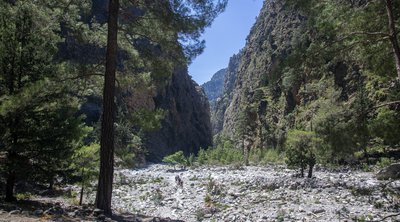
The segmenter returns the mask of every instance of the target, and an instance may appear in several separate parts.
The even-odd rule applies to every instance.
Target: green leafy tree
[[[304,170],[308,167],[308,178],[312,178],[313,168],[316,163],[317,159],[317,154],[318,144],[320,141],[316,136],[314,132],[298,130],[292,130],[288,132],[286,144],[286,157],[287,157],[286,161],[288,166],[295,167],[299,167],[300,171],[301,177],[304,177]]]
[[[177,151],[176,153],[169,155],[165,157],[164,157],[162,161],[166,163],[170,164],[174,166],[174,170],[176,165],[180,165],[182,167],[187,166],[187,163],[188,161],[183,152],[184,151]]]
[[[353,131],[353,138],[354,142],[358,149],[364,153],[364,157],[369,164],[368,149],[368,143],[371,137],[370,131],[368,127],[369,121],[369,114],[371,105],[371,101],[368,97],[364,82],[359,79],[358,89],[356,93],[356,97],[353,103],[351,108],[352,116],[351,123]]]
[[[384,107],[379,109],[376,118],[374,118],[369,126],[371,130],[373,135],[383,140],[383,144],[388,146],[395,147],[400,145],[400,126],[399,122],[400,118],[399,113],[386,107]]]

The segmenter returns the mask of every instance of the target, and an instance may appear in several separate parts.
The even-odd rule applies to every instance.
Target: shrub
[[[182,167],[186,166],[188,161],[187,160],[183,152],[184,151],[179,151],[175,153],[170,155],[163,158],[163,162],[173,165],[175,169],[176,164],[177,165],[180,165]]]
[[[286,161],[289,166],[295,167],[299,167],[301,171],[301,176],[304,177],[304,170],[308,165],[309,169],[308,176],[310,179],[312,176],[312,171],[314,166],[316,162],[316,146],[319,141],[313,132],[297,130],[288,131],[288,135],[286,143],[286,157],[287,157]]]
[[[241,150],[235,148],[232,141],[228,139],[223,138],[219,138],[219,139],[216,143],[215,147],[210,148],[206,150],[202,149],[201,148],[198,154],[197,161],[200,165],[207,164],[222,164],[224,165],[229,164],[238,163],[243,161],[243,155]]]
[[[392,164],[393,162],[394,161],[389,158],[381,157],[383,158],[380,158],[376,165],[380,168],[384,168]]]
[[[207,155],[205,150],[201,148],[200,149],[198,153],[197,160],[197,162],[201,165],[202,165],[206,163],[207,161]]]
[[[264,154],[262,161],[262,163],[284,163],[284,153],[281,152],[277,149],[267,149]]]

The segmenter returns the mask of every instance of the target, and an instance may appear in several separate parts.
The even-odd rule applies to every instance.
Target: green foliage
[[[199,150],[196,160],[197,163],[201,165],[207,164],[208,165],[232,165],[241,167],[244,161],[244,156],[243,152],[234,145],[233,141],[224,137],[218,137],[215,141],[215,146],[210,148],[206,150],[202,149]],[[255,148],[250,150],[249,157],[249,162],[256,164],[264,164],[277,163],[279,164],[284,162],[284,153],[276,149],[257,149]]]
[[[89,186],[93,180],[94,180],[98,177],[99,155],[100,145],[97,143],[94,143],[87,145],[77,149],[73,157],[73,162],[70,167],[73,168],[76,173],[76,175],[80,180],[79,182],[85,186]]]
[[[16,176],[16,180],[25,179],[52,185],[59,177],[82,180],[83,185],[87,184],[96,173],[98,145],[96,143],[99,132],[99,123],[91,123],[96,128],[92,131],[84,125],[84,117],[79,115],[81,106],[86,98],[99,98],[102,92],[101,84],[103,80],[104,66],[102,55],[83,55],[92,49],[102,52],[107,42],[107,26],[96,22],[97,18],[93,17],[91,1],[28,1],[0,1],[0,153],[6,157],[5,163],[0,166],[1,175],[11,177]],[[116,102],[118,107],[116,130],[116,148],[115,153],[122,166],[130,167],[144,159],[145,153],[142,141],[145,133],[159,128],[166,112],[155,108],[154,98],[159,87],[169,83],[171,75],[176,69],[189,63],[204,47],[204,42],[200,40],[201,34],[204,30],[226,6],[227,0],[211,1],[127,1],[121,0],[121,12],[127,12],[136,7],[140,13],[130,16],[122,15],[120,19],[119,46]],[[191,165],[194,159],[192,155],[188,160]]]
[[[187,166],[193,167],[195,164],[195,158],[196,158],[194,154],[192,152],[187,159]]]
[[[161,128],[161,122],[164,118],[166,114],[166,111],[159,109],[158,109],[154,111],[143,109],[141,109],[133,114],[133,123],[139,127],[144,131],[153,131]]]
[[[183,151],[178,151],[175,153],[164,157],[162,161],[169,164],[174,165],[187,166],[187,159],[184,154]]]
[[[384,145],[395,146],[396,146],[400,145],[400,126],[399,122],[400,118],[400,114],[397,112],[393,110],[391,110],[386,107],[382,108],[380,108],[377,115],[371,122],[370,127],[372,134],[376,137],[381,139],[382,140]]]
[[[286,157],[287,157],[286,161],[289,167],[299,167],[301,170],[301,175],[304,176],[304,170],[308,165],[312,169],[316,163],[317,159],[317,151],[320,140],[316,138],[315,133],[307,131],[296,130],[292,130],[288,132],[286,144]]]
[[[252,149],[250,152],[250,156],[249,158],[250,162],[254,163],[267,164],[280,164],[284,163],[284,152],[282,152],[277,149]]]
[[[225,139],[221,139],[219,143],[214,147],[210,148],[206,150],[200,149],[199,154],[198,152],[197,162],[200,164],[206,164],[215,165],[222,164],[224,165],[238,163],[242,163],[243,161],[243,153],[239,150],[235,148],[232,141],[230,140]]]
[[[319,138],[321,138],[323,142],[321,149],[327,162],[331,162],[336,163],[344,158],[348,158],[357,150],[355,141],[353,136],[354,134],[351,122],[351,112],[346,107],[341,104],[333,97],[333,98],[316,101],[320,107],[315,115],[313,119],[314,129]]]
[[[18,193],[14,196],[16,196],[17,200],[28,200],[32,198],[33,196],[31,193],[27,192],[25,193]]]
[[[69,65],[55,59],[61,38],[59,34],[61,22],[53,18],[59,16],[58,11],[50,8],[46,4],[29,1],[19,1],[12,5],[2,0],[0,4],[0,71],[0,125],[4,126],[0,132],[0,152],[5,152],[8,158],[2,170],[5,175],[10,176],[15,175],[18,180],[22,178],[48,183],[51,187],[57,177],[68,177],[71,159],[76,149],[81,145],[81,140],[87,135],[87,129],[84,125],[81,117],[77,116],[80,101],[75,95],[76,86],[66,79],[71,73],[66,72]],[[69,14],[68,9],[62,13]]]
[[[384,168],[389,166],[390,165],[395,162],[396,161],[394,161],[389,158],[381,157],[383,158],[380,158],[376,165],[380,168]]]
[[[198,153],[196,161],[201,165],[205,164],[207,161],[207,155],[206,150],[205,150],[202,148],[201,147]]]
[[[128,168],[131,168],[135,166],[143,163],[145,156],[146,152],[145,152],[140,134],[133,131],[131,126],[132,122],[124,120],[120,120],[116,125],[115,129],[116,135],[115,143],[115,147],[116,163],[120,166]]]

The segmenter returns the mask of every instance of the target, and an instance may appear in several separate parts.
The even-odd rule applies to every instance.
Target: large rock
[[[400,163],[395,163],[379,171],[376,176],[377,176],[377,179],[382,180],[396,179],[394,180],[400,179]]]

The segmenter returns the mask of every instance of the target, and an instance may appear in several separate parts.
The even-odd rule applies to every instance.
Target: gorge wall
[[[257,118],[265,115],[265,111],[270,104],[266,101],[254,102],[259,97],[265,98],[268,92],[264,87],[267,85],[276,85],[276,94],[279,94],[279,82],[280,78],[279,73],[273,72],[278,68],[280,61],[290,54],[293,35],[299,28],[304,20],[304,18],[298,11],[290,9],[288,5],[283,1],[265,1],[264,5],[256,22],[252,28],[247,39],[247,43],[243,50],[241,57],[234,88],[232,94],[232,98],[225,112],[223,127],[223,133],[231,138],[235,137],[239,128],[247,127],[244,131],[252,135],[257,135],[259,130],[254,128],[255,121],[261,121]],[[267,120],[262,124],[273,124]],[[294,98],[287,97],[288,103]]]
[[[211,106],[216,103],[214,102],[221,96],[223,92],[224,82],[225,77],[226,69],[221,69],[212,76],[211,80],[201,85],[202,89],[203,88],[206,95]]]
[[[219,92],[218,96],[211,101],[209,97],[211,116],[212,130],[213,136],[221,132],[223,128],[224,116],[227,107],[232,99],[233,94],[233,90],[235,85],[237,70],[238,69],[241,56],[241,51],[237,54],[233,55],[230,59],[228,67],[224,69],[222,81],[219,82],[216,86],[221,87],[215,91]],[[210,94],[209,92],[207,83],[201,87],[204,87],[206,94]],[[212,78],[210,82],[214,82],[213,81],[215,75],[220,75],[218,71]]]
[[[281,61],[285,59],[291,52],[291,42],[294,34],[299,30],[303,23],[305,17],[295,10],[291,8],[283,1],[265,1],[262,9],[258,17],[247,38],[246,45],[239,53],[231,58],[225,76],[223,91],[223,95],[216,101],[215,107],[212,111],[212,117],[213,133],[216,134],[220,132],[229,138],[237,138],[238,131],[246,131],[254,140],[260,140],[261,127],[267,128],[271,122],[264,122],[263,126],[255,127],[255,125],[260,124],[260,118],[265,116],[267,107],[272,105],[263,100],[268,97],[266,87],[268,85],[277,85],[276,92],[279,95],[279,85],[274,83],[279,82],[280,78],[279,74],[275,73]],[[263,101],[259,103],[255,104],[255,97],[262,97]],[[246,121],[250,124],[244,123],[244,118],[251,118]],[[294,100],[288,97],[287,100]]]
[[[136,156],[139,165],[144,162],[143,153],[148,161],[159,162],[165,156],[182,149],[186,155],[195,154],[201,148],[206,148],[212,145],[212,139],[210,117],[210,108],[206,97],[201,87],[190,78],[186,65],[168,74],[162,74],[165,76],[170,76],[162,80],[153,80],[157,83],[152,87],[139,83],[138,86],[132,86],[133,90],[129,90],[119,89],[117,97],[125,97],[123,100],[128,101],[130,108],[129,112],[133,113],[141,109],[152,110],[163,110],[165,115],[161,122],[161,128],[151,132],[137,133],[141,130],[139,126],[135,126],[129,129],[133,134],[137,134],[141,139],[140,149]],[[84,45],[80,45],[72,37],[66,36],[64,44],[60,44],[61,56],[76,62],[86,64],[96,64],[101,62],[105,55],[105,49],[88,44]],[[100,120],[102,103],[100,95],[95,95],[88,98],[86,103],[81,107],[81,113],[85,114],[87,124],[94,125]],[[89,23],[93,16],[97,21],[104,24],[107,20],[107,7],[108,1],[104,0],[92,0],[92,14],[87,22]],[[123,48],[119,50],[118,60],[120,72],[124,69],[124,60],[130,60]],[[120,105],[125,103],[119,98]],[[157,81],[164,82],[159,85]],[[123,144],[123,149],[127,144]]]
[[[394,137],[387,137],[380,133],[385,127],[380,125],[382,116],[387,114],[386,122],[395,123],[400,116],[395,104],[382,109],[374,109],[386,101],[398,101],[399,82],[389,78],[384,79],[370,73],[378,72],[358,54],[364,50],[369,53],[370,48],[357,48],[355,55],[344,41],[340,43],[341,33],[336,30],[331,30],[330,37],[325,36],[326,30],[333,26],[330,20],[320,22],[325,18],[319,13],[306,13],[310,9],[295,1],[287,0],[280,1],[266,0],[260,13],[247,38],[246,44],[239,54],[232,57],[225,74],[223,93],[215,102],[212,114],[213,133],[234,141],[237,148],[256,149],[277,149],[284,152],[289,132],[299,131],[315,133],[321,141],[321,146],[328,147],[331,154],[327,154],[331,160],[336,159],[341,161],[353,155],[354,150],[365,152],[367,147],[379,140],[386,146],[397,146],[392,141]],[[384,57],[375,59],[380,62],[389,60]],[[385,74],[395,71],[392,64],[392,69],[386,69]],[[345,7],[361,7],[362,6],[350,4]],[[326,9],[330,9],[329,4],[340,4],[330,2]]]
[[[180,68],[174,73],[169,83],[164,88],[157,90],[159,91],[154,98],[156,108],[166,110],[167,114],[164,120],[162,120],[162,128],[156,131],[149,133],[146,137],[146,146],[148,153],[148,159],[152,161],[160,161],[164,156],[175,152],[181,149],[187,155],[196,154],[200,148],[207,148],[212,145],[212,139],[210,117],[210,107],[203,89],[196,83],[191,78],[188,74],[186,68]]]

